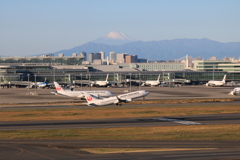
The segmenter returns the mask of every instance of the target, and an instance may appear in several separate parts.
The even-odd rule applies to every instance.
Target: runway
[[[44,129],[68,129],[91,128],[105,128],[128,127],[143,127],[166,126],[189,125],[194,125],[225,124],[240,124],[240,113],[235,113],[233,114],[222,114],[202,115],[182,116],[160,117],[146,117],[132,118],[110,119],[100,119],[78,120],[70,120],[48,121],[19,121],[21,122],[16,121],[10,122],[11,121],[4,122],[0,122],[0,130],[17,130],[21,129],[21,130]]]

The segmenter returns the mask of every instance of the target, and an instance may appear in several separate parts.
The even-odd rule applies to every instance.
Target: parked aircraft
[[[36,84],[38,88],[45,88],[47,85],[47,83],[45,82],[37,82]]]
[[[140,91],[131,92],[129,93],[120,95],[107,98],[99,99],[98,99],[94,97],[90,94],[86,92],[84,92],[85,99],[87,100],[87,103],[84,104],[87,104],[89,106],[101,106],[113,104],[120,105],[121,107],[121,102],[125,102],[125,103],[133,101],[131,100],[136,98],[143,97],[148,96],[149,92],[144,90],[140,90]]]
[[[149,81],[149,80],[144,82],[142,85],[143,87],[144,85],[151,86],[156,86],[160,84],[160,73],[156,81]]]
[[[230,95],[238,95],[240,92],[240,87],[237,87],[233,89],[229,94]]]
[[[82,99],[86,97],[84,96],[83,92],[87,92],[87,93],[92,95],[97,98],[105,97],[109,97],[114,96],[112,95],[114,94],[109,91],[103,90],[99,90],[83,91],[79,91],[65,90],[56,82],[54,82],[55,88],[56,88],[56,92],[50,92],[56,95],[59,95],[69,97],[78,98]]]
[[[46,77],[44,81],[45,82],[37,82],[32,84],[32,87],[29,88],[31,88],[35,87],[35,83],[36,85],[37,88],[47,88],[55,85],[52,83],[47,83],[46,81]]]
[[[209,83],[206,83],[206,86],[223,86],[225,84],[226,78],[226,74],[225,74],[222,80],[223,81],[219,81],[211,80],[207,82]]]
[[[103,86],[107,86],[109,83],[108,78],[109,74],[107,74],[106,79],[105,81],[96,81],[91,84],[91,86],[98,86],[96,87]]]

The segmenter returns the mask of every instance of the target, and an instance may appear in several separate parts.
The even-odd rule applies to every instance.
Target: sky
[[[168,40],[182,38],[206,38],[224,43],[229,42],[240,42],[240,0],[0,0],[0,56],[14,56],[18,57],[42,54],[53,53],[60,50],[72,48],[94,40],[112,31],[119,31],[136,40],[149,41]]]

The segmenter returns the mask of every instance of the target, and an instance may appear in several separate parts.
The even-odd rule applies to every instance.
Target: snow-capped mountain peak
[[[121,32],[116,31],[112,31],[107,34],[91,42],[104,44],[111,45],[120,45],[135,41],[135,40],[127,36]]]
[[[126,40],[133,40],[133,39],[125,35],[124,33],[116,31],[112,31],[107,34],[101,37],[104,38],[111,39]]]

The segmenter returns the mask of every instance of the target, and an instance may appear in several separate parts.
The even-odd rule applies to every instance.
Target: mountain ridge
[[[200,39],[189,39],[183,38],[185,39],[162,40],[158,41],[135,41],[127,43],[120,45],[112,45],[97,43],[93,41],[84,44],[70,49],[57,51],[53,54],[65,53],[65,56],[71,56],[72,53],[84,51],[88,53],[94,53],[98,52],[103,51],[107,54],[112,51],[115,51],[117,54],[122,53],[127,53],[131,55],[138,55],[138,58],[145,58],[151,60],[168,60],[177,59],[186,55],[194,57],[200,57],[204,59],[208,59],[210,57],[215,56],[219,58],[229,57],[233,57],[237,58],[240,54],[240,42],[232,42],[224,43],[216,41],[211,40],[206,38]]]

